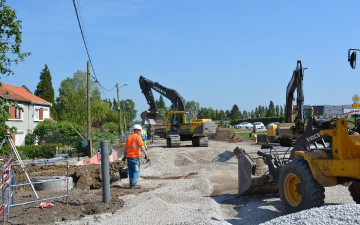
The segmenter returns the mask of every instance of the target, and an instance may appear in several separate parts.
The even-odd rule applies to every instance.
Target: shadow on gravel
[[[233,194],[224,194],[217,196],[208,196],[215,200],[218,204],[223,205],[233,205],[232,210],[234,210],[236,214],[236,218],[228,218],[227,220],[225,215],[224,218],[228,223],[235,225],[243,224],[250,225],[263,223],[280,216],[286,215],[285,210],[284,210],[278,194],[272,194],[252,196],[243,196],[236,199],[237,195]],[[226,215],[230,215],[234,214],[234,212],[226,212]],[[214,218],[212,219],[215,221],[218,219]],[[229,208],[228,206],[223,208]]]
[[[231,158],[235,156],[233,152],[231,151],[225,150],[227,151],[225,151],[217,156],[217,157],[212,160],[212,162],[226,162],[231,159]]]

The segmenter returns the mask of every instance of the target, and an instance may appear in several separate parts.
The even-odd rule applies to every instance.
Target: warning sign
[[[357,94],[355,94],[352,99],[355,105],[356,104],[359,102],[360,98]]]

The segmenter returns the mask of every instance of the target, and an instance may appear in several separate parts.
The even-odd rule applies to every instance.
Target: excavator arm
[[[141,117],[144,122],[144,124],[155,124],[158,114],[158,110],[153,94],[152,89],[164,96],[171,101],[172,104],[175,105],[178,111],[185,111],[185,105],[184,103],[185,101],[176,90],[168,88],[163,86],[157,82],[154,82],[142,76],[140,76],[139,81],[140,87],[149,105],[149,110],[142,113],[141,112]]]
[[[290,123],[294,122],[292,119],[293,107],[292,102],[294,98],[294,94],[296,88],[297,91],[297,100],[298,118],[300,121],[304,121],[304,113],[303,106],[304,102],[303,81],[305,67],[303,70],[301,60],[299,60],[298,59],[296,68],[293,72],[292,78],[288,84],[286,91],[286,106],[285,119],[285,123]]]

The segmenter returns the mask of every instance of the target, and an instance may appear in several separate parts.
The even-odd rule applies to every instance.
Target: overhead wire
[[[107,89],[101,85],[97,78],[91,58],[90,50],[89,49],[87,42],[87,37],[85,31],[85,26],[82,18],[81,7],[79,1],[80,0],[73,0],[73,3],[77,19],[81,33],[82,37],[85,47],[90,64],[94,76],[91,77],[95,80],[95,83],[99,83],[98,84],[102,91],[105,96],[105,94],[103,90],[110,91],[114,90],[115,86],[111,90]]]

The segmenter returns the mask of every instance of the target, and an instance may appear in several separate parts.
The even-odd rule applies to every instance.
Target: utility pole
[[[90,102],[90,85],[91,81],[90,72],[90,61],[88,61],[87,64],[87,148],[88,152],[87,152],[89,157],[91,158],[92,156],[92,148],[91,131],[91,119]]]
[[[124,134],[126,134],[126,106],[127,106],[124,102],[123,107],[123,111],[124,125]]]
[[[118,130],[119,128],[119,139],[121,139],[121,118],[120,103],[119,88],[118,82],[116,85],[117,90],[117,94],[118,110],[119,125]]]
[[[118,104],[119,116],[118,114],[119,118],[119,140],[121,137],[121,115],[120,100],[120,88],[124,86],[128,85],[128,83],[126,81],[125,84],[121,86],[118,85],[118,83],[115,85],[117,89],[117,98]]]

